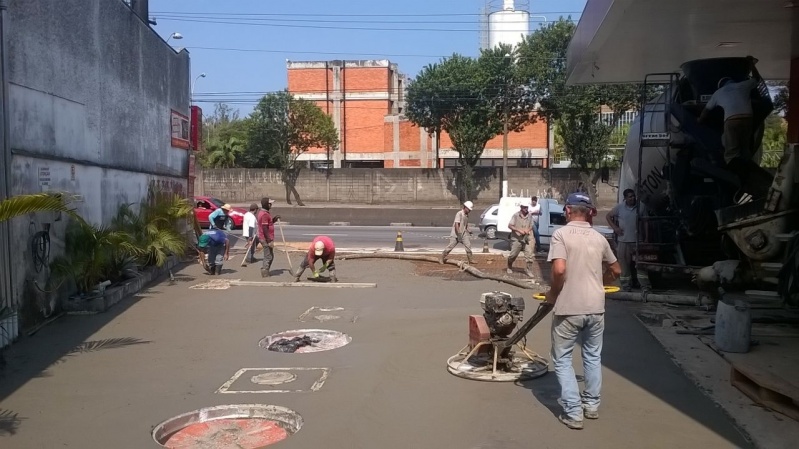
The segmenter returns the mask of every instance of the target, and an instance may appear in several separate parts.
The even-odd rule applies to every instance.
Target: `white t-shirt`
[[[250,237],[250,228],[256,228],[257,224],[256,225],[257,221],[255,216],[252,212],[248,211],[244,216],[243,221],[243,237],[248,238]]]
[[[529,208],[529,212],[533,215],[533,221],[534,223],[538,223],[539,221],[541,209],[541,205],[537,201],[536,205]]]
[[[731,117],[739,115],[753,115],[751,99],[751,91],[757,84],[756,79],[750,79],[742,82],[730,82],[716,91],[706,105],[706,109],[711,110],[718,106],[723,108],[725,121]]]

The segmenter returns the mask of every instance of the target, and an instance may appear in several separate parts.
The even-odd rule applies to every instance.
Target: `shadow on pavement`
[[[754,447],[742,435],[723,411],[695,385],[673,361],[668,354],[636,318],[631,310],[623,305],[608,302],[606,312],[606,327],[603,346],[602,361],[603,368],[614,372],[695,421],[702,424],[730,442],[731,447]],[[556,415],[560,415],[562,409],[558,403],[560,388],[554,372],[549,372],[546,376],[534,380],[518,383],[525,388],[529,389],[536,399]],[[583,387],[581,363],[574,364],[580,386]],[[613,396],[608,395],[607,388],[603,388],[603,403],[615,401]],[[578,346],[575,350],[575,361],[580,350]]]
[[[157,279],[138,294],[123,300],[105,313],[89,315],[67,315],[42,328],[34,335],[29,337],[23,335],[18,342],[11,346],[6,353],[8,364],[0,370],[0,403],[33,378],[51,377],[47,368],[63,362],[69,357],[102,350],[118,349],[134,345],[146,344],[151,342],[133,337],[124,337],[90,341],[85,340],[115,319],[148,295],[150,290],[159,283],[169,279],[167,274]],[[13,434],[23,419],[11,411],[0,409],[0,434],[7,433]],[[177,279],[177,273],[189,267],[192,263],[184,263],[172,270]]]
[[[0,409],[0,435],[14,435],[19,427],[22,421],[26,419],[26,418],[21,417],[16,413],[10,410]]]

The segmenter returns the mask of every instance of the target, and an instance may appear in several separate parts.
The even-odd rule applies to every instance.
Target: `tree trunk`
[[[284,184],[286,191],[286,200],[287,204],[291,205],[292,203],[291,198],[292,194],[296,200],[298,206],[305,206],[296,187],[296,183],[299,177],[300,169],[294,168],[292,169],[284,170],[283,174],[283,178]]]

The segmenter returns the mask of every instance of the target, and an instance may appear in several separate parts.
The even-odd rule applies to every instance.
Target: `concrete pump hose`
[[[500,282],[515,286],[524,289],[533,289],[537,288],[537,284],[527,282],[523,282],[513,279],[505,277],[486,274],[475,268],[464,263],[465,262],[447,260],[445,263],[456,267],[478,278]],[[438,264],[440,261],[439,257],[420,255],[389,253],[377,253],[375,254],[358,254],[342,256],[340,260],[375,259],[390,259],[401,260],[424,261]]]

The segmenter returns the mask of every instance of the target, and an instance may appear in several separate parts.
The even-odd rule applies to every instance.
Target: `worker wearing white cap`
[[[514,214],[510,220],[508,226],[511,231],[511,251],[507,261],[507,273],[512,274],[512,268],[515,261],[519,254],[524,251],[526,266],[525,274],[532,278],[533,276],[532,270],[534,259],[534,246],[535,241],[530,241],[534,234],[534,227],[535,225],[533,215],[530,210],[531,208],[531,201],[524,199],[520,204],[520,211]]]
[[[295,277],[295,282],[299,282],[302,274],[309,266],[313,271],[313,278],[319,278],[319,273],[329,270],[330,278],[333,282],[338,282],[335,271],[335,266],[334,262],[335,254],[335,245],[331,238],[326,236],[316,236],[312,242],[308,252],[301,262]],[[314,267],[316,260],[322,259],[323,264],[318,271]]]
[[[450,242],[446,249],[443,252],[440,259],[440,263],[444,263],[449,253],[456,247],[458,243],[462,243],[466,250],[468,263],[472,264],[472,254],[470,238],[470,233],[468,229],[468,214],[475,208],[471,200],[464,202],[460,211],[456,214],[451,231]]]

